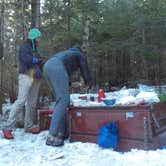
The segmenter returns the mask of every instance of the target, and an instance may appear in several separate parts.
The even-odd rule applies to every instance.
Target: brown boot
[[[59,146],[63,146],[64,144],[63,134],[59,133],[55,136],[49,134],[47,138],[46,145],[57,147]]]

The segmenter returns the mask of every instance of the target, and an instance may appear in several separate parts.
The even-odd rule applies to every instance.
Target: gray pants
[[[56,57],[54,57],[47,61],[44,66],[43,71],[44,76],[51,90],[53,95],[56,100],[56,103],[53,112],[53,114],[49,131],[49,134],[56,136],[59,132],[60,133],[64,134],[65,128],[65,113],[69,104],[70,99],[69,90],[69,80],[67,72],[64,65],[61,60]]]
[[[5,128],[11,129],[14,128],[18,118],[21,111],[23,111],[24,105],[25,107],[25,114],[24,125],[24,129],[26,130],[31,127],[35,123],[32,121],[34,121],[36,110],[37,99],[40,85],[40,81],[33,78],[25,74],[19,74],[18,81],[18,95],[17,99],[12,105],[10,110],[10,114],[8,119],[5,125]]]

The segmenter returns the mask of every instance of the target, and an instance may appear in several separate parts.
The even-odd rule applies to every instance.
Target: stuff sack
[[[105,148],[111,148],[115,149],[117,148],[118,136],[118,128],[116,122],[110,122],[112,123],[108,123],[102,126],[101,127],[99,131],[98,140],[98,145]]]

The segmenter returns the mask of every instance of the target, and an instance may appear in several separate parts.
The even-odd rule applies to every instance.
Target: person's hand
[[[37,57],[33,57],[32,59],[32,63],[36,64],[37,63],[41,62],[43,60],[41,58]]]
[[[89,93],[91,92],[91,86],[89,84],[86,88],[86,92]]]

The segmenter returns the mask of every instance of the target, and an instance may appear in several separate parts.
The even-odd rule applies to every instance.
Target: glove
[[[91,85],[88,85],[86,88],[86,92],[89,93],[91,92]]]
[[[38,57],[33,57],[32,59],[32,63],[37,64],[35,63],[39,63],[42,59]]]

